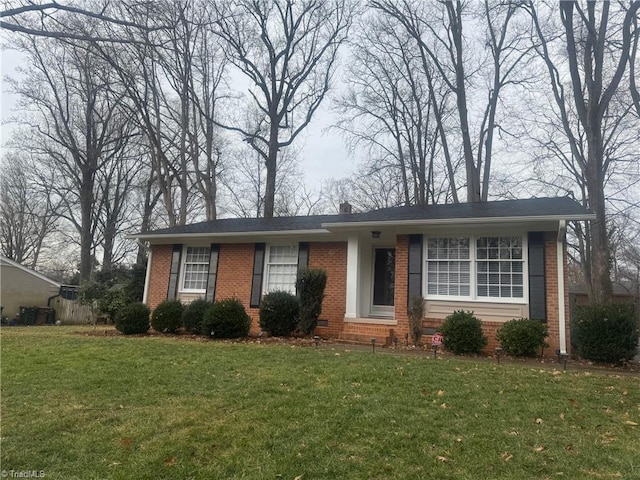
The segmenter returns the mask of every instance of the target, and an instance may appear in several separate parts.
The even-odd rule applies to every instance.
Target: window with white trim
[[[266,257],[264,292],[266,293],[276,291],[287,291],[291,293],[295,293],[295,286],[297,274],[298,260],[298,249],[297,245],[273,245],[268,247],[268,253]]]
[[[183,267],[183,278],[182,291],[205,291],[206,289],[209,266],[210,254],[210,247],[186,247],[186,250]]]
[[[514,298],[523,298],[524,294],[523,281],[523,255],[522,236],[506,237],[481,237],[476,240],[477,293],[479,297]]]
[[[470,268],[471,263],[470,259],[469,238],[430,238],[427,243],[427,294],[434,295],[463,296],[469,296],[471,283]]]
[[[427,239],[426,258],[427,267],[426,278],[426,293],[429,298],[442,298],[453,297],[473,300],[494,298],[518,300],[524,299],[525,281],[523,236],[485,236],[483,237],[463,237],[431,238]]]

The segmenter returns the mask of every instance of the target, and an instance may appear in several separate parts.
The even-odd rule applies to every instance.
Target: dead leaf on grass
[[[539,452],[541,452],[546,449],[545,448],[545,447],[541,445],[539,446],[534,447],[534,451]]]
[[[133,440],[132,439],[128,437],[125,437],[120,440],[120,442],[121,446],[126,447],[130,446],[133,444]]]
[[[503,452],[501,455],[501,457],[504,461],[508,461],[512,459],[513,457],[513,455],[507,452]]]
[[[446,457],[442,456],[436,456],[437,460],[444,463],[444,462],[448,462],[450,460]]]
[[[169,456],[164,460],[164,464],[166,467],[170,467],[174,465],[176,461],[176,457],[174,456]]]
[[[636,422],[630,421],[628,420],[624,422],[625,425],[636,426],[638,426],[638,423]]]
[[[442,390],[439,390],[437,393],[438,396],[442,396],[446,393]]]
[[[446,403],[443,403],[439,406],[443,409],[446,409],[447,407]]]
[[[536,418],[535,423],[538,424],[542,424],[543,422],[544,421],[540,418]]]

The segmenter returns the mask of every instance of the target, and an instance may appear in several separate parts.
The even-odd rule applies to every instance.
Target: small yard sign
[[[444,337],[443,337],[442,333],[436,332],[432,337],[432,346],[437,347],[438,347],[442,346],[443,340]]]

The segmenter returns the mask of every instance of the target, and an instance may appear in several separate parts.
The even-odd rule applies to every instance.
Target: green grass
[[[20,327],[1,330],[2,471],[43,470],[47,479],[199,479],[203,478],[366,479],[537,479],[640,478],[640,394],[640,378],[603,373],[557,372],[546,368],[459,359],[350,351],[345,347],[315,349],[277,345],[237,344],[158,337],[97,337],[74,334],[80,327]]]

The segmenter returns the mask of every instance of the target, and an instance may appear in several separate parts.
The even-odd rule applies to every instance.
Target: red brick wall
[[[318,327],[315,332],[319,335],[337,337],[343,328],[346,305],[346,282],[347,242],[319,242],[309,244],[309,268],[321,268],[327,271],[327,284],[320,318],[328,321],[328,327]]]
[[[250,301],[255,246],[254,242],[245,244],[221,244],[219,254],[215,299],[218,300],[229,298],[237,298],[243,303],[248,313],[252,318],[251,333],[255,334],[260,331],[259,322],[259,309],[249,307]]]
[[[149,285],[147,295],[147,305],[153,311],[158,304],[167,299],[167,295],[171,264],[172,253],[173,245],[154,245],[151,247],[152,253],[149,278]]]
[[[397,325],[393,327],[394,333],[399,339],[403,339],[406,333],[409,333],[409,328],[407,311],[408,267],[408,257],[409,239],[408,235],[397,235],[396,252],[395,279],[394,308]]]

